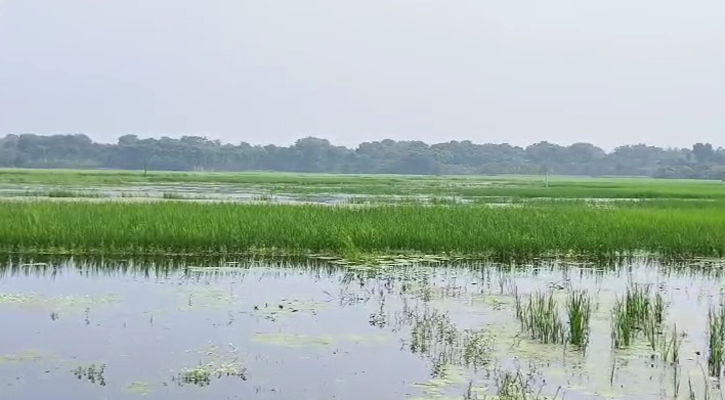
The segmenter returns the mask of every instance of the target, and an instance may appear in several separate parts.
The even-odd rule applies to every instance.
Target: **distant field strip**
[[[305,174],[261,172],[229,173],[182,172],[152,172],[147,174],[137,171],[32,170],[19,169],[0,169],[0,185],[8,186],[9,190],[22,191],[39,184],[58,186],[57,191],[61,186],[96,185],[114,186],[121,192],[124,186],[135,185],[149,185],[198,184],[213,192],[215,184],[273,194],[349,194],[353,195],[458,196],[472,199],[489,197],[540,198],[684,199],[725,199],[725,184],[717,181],[677,180],[663,180],[640,178],[594,178],[554,176],[546,184],[542,176],[429,176]]]

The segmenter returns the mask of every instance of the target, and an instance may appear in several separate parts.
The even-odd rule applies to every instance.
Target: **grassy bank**
[[[61,204],[44,202],[5,202],[0,209],[0,250],[8,252],[56,251],[79,253],[168,253],[229,254],[274,249],[286,253],[322,252],[343,255],[366,253],[409,251],[428,253],[447,252],[520,256],[560,253],[609,254],[607,253],[646,251],[668,256],[725,256],[725,210],[720,203],[697,206],[681,206],[681,202],[661,203],[654,207],[641,204],[623,205],[613,208],[597,208],[575,202],[538,206],[499,208],[480,206],[445,207],[395,206],[348,207],[212,204],[173,202],[143,204],[121,203],[94,204],[75,202]]]

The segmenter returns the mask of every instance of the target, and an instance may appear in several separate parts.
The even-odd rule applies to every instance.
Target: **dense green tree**
[[[390,139],[363,143],[353,149],[334,145],[325,139],[310,137],[302,138],[290,146],[235,144],[226,144],[200,136],[184,136],[178,139],[167,137],[142,139],[133,134],[122,135],[115,144],[94,143],[88,136],[81,134],[43,136],[30,134],[0,137],[0,166],[34,168],[111,168],[145,170],[222,171],[267,170],[298,172],[427,174],[538,174],[543,173],[577,175],[618,175],[686,178],[725,179],[725,149],[715,148],[710,143],[696,143],[691,148],[667,149],[641,144],[621,146],[609,153],[589,143],[576,143],[564,146],[543,141],[524,148],[507,144],[477,144],[470,141],[453,141],[429,145],[420,141],[395,141]]]

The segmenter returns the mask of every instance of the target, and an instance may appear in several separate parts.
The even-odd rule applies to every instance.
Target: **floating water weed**
[[[0,364],[7,363],[36,362],[48,357],[36,349],[28,349],[18,354],[0,355]]]
[[[94,384],[97,383],[101,386],[106,386],[105,376],[104,376],[106,365],[102,364],[96,365],[97,364],[93,364],[86,366],[79,366],[75,369],[71,371],[79,381],[85,379]]]
[[[552,397],[542,395],[542,391],[544,387],[544,383],[540,383],[535,373],[531,372],[524,374],[520,369],[514,372],[506,371],[497,371],[495,377],[495,382],[497,390],[497,394],[495,398],[499,400],[553,400],[557,399],[560,389],[559,387],[556,392]]]
[[[235,360],[230,362],[223,362],[219,363],[211,362],[204,364],[200,364],[195,367],[181,370],[173,380],[181,386],[191,384],[199,386],[208,386],[211,382],[211,378],[236,377],[246,380],[246,369],[242,365]]]
[[[153,393],[153,386],[147,383],[141,382],[132,382],[124,389],[128,392],[133,394],[144,395],[144,396]]]

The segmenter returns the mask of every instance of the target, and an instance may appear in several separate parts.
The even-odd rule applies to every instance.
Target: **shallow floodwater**
[[[240,185],[219,183],[171,184],[141,184],[116,186],[110,185],[69,185],[0,183],[0,200],[31,200],[38,199],[58,201],[68,201],[107,202],[111,201],[138,202],[163,201],[212,202],[263,203],[296,204],[346,205],[373,204],[401,204],[405,203],[422,204],[442,203],[449,204],[468,204],[472,201],[458,196],[396,195],[357,195],[339,192],[339,187],[315,187],[320,193],[285,193],[284,189],[300,189],[300,187],[290,186],[281,188],[270,185]],[[492,198],[491,202],[499,202],[500,198]]]
[[[548,395],[568,399],[652,399],[688,397],[690,388],[702,399],[705,390],[718,391],[714,380],[707,378],[707,310],[719,304],[723,284],[720,261],[672,265],[638,260],[612,265],[541,262],[517,266],[482,263],[449,264],[430,260],[419,262],[394,261],[385,267],[342,267],[310,262],[222,261],[127,261],[99,260],[9,261],[0,268],[0,398],[21,400],[52,399],[343,399],[347,400],[402,399],[524,398],[504,396],[511,377],[530,392],[527,399]],[[540,290],[553,293],[562,305],[569,291],[585,289],[594,299],[589,346],[584,350],[560,344],[542,345],[523,333],[515,312],[515,298]],[[661,293],[667,305],[663,337],[676,325],[682,342],[678,364],[663,360],[640,336],[629,349],[612,350],[611,313],[614,302],[632,284],[649,285],[653,293]]]

